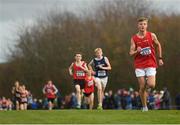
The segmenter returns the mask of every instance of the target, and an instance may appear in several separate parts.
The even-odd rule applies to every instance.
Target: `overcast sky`
[[[5,62],[7,58],[8,48],[9,47],[13,46],[15,43],[14,38],[15,40],[16,36],[17,29],[22,23],[28,25],[32,24],[35,19],[39,16],[46,13],[47,12],[53,8],[56,7],[60,8],[62,10],[67,10],[71,11],[76,12],[80,11],[79,8],[85,8],[86,10],[91,9],[90,6],[94,3],[92,2],[97,2],[100,0],[0,0],[0,62]],[[180,13],[180,0],[152,0],[154,5],[154,7],[158,8],[163,11]]]

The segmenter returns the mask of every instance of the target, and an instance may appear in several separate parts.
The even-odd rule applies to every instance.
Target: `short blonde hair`
[[[76,52],[75,55],[76,57],[78,54],[82,56],[82,53],[80,52]]]
[[[148,18],[145,17],[141,17],[137,19],[137,22],[147,21],[148,23]]]
[[[102,49],[100,48],[96,48],[94,51],[95,53],[99,51],[103,52],[102,51]]]

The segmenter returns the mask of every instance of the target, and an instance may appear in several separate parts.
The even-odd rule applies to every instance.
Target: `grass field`
[[[50,111],[46,110],[30,110],[26,111],[0,111],[0,122],[1,124],[5,123],[7,124],[12,123],[16,124],[21,123],[45,124],[43,123],[60,124],[67,124],[65,123],[72,124],[89,124],[93,123],[100,124],[115,124],[119,123],[126,124],[137,124],[139,123],[144,124],[142,123],[149,124],[155,124],[153,123],[160,124],[180,124],[180,111],[174,110],[155,110],[146,112],[142,112],[138,110],[102,110],[104,111],[94,110],[91,111],[87,110],[54,110]]]

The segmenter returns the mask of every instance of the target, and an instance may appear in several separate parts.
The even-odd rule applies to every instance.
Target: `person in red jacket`
[[[7,110],[8,108],[8,103],[6,98],[4,97],[3,96],[1,102],[2,108],[3,110]]]
[[[76,108],[79,109],[81,108],[82,92],[82,91],[84,88],[85,80],[84,82],[86,75],[86,71],[88,70],[87,65],[85,61],[82,61],[82,54],[80,53],[76,53],[75,56],[75,61],[73,62],[72,63],[69,68],[69,73],[73,78],[73,82],[76,90],[77,104]]]
[[[95,83],[94,78],[91,74],[92,74],[90,69],[89,71],[88,69],[87,74],[85,80],[85,86],[83,91],[85,98],[86,103],[89,105],[89,109],[93,109],[94,101],[94,88],[95,84],[93,83]]]
[[[52,110],[54,101],[55,97],[56,99],[56,95],[58,91],[58,90],[51,80],[50,79],[44,87],[43,90],[43,94],[45,94],[45,95],[48,100],[48,106],[49,110]]]
[[[140,89],[139,89],[141,100],[143,106],[142,110],[144,111],[148,111],[147,105],[146,88],[149,87],[153,88],[155,87],[156,79],[156,71],[157,65],[155,51],[154,45],[158,46],[157,47],[158,55],[158,63],[161,67],[163,65],[162,50],[161,45],[156,36],[154,33],[147,31],[148,23],[148,19],[144,17],[142,17],[138,19],[138,30],[140,31],[131,38],[130,53],[129,51],[130,56],[134,56],[134,64],[136,77],[137,77]]]

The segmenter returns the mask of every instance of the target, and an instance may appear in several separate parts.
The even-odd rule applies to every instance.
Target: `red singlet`
[[[85,72],[81,67],[77,66],[75,62],[73,64],[73,78],[76,79],[85,79],[86,73]],[[82,67],[85,67],[85,61],[82,65]]]
[[[94,78],[92,77],[89,79],[87,76],[85,79],[85,84],[84,93],[88,94],[94,92],[94,80],[93,82]]]
[[[139,47],[143,48],[142,49],[142,51],[135,56],[134,61],[134,67],[137,68],[147,68],[151,67],[153,68],[157,68],[157,64],[155,54],[155,49],[153,45],[154,42],[152,38],[151,32],[147,32],[145,37],[144,38],[140,38],[136,35],[135,34],[132,38],[136,46],[136,48]]]

